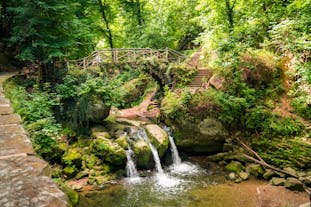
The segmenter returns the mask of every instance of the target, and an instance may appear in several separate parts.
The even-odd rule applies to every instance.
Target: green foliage
[[[19,48],[19,52],[16,57],[20,60],[25,61],[33,61],[38,60],[46,62],[50,60],[62,59],[69,56],[74,57],[85,55],[84,51],[89,52],[93,42],[88,40],[93,34],[88,30],[89,28],[85,21],[79,19],[77,15],[78,10],[82,9],[80,4],[73,1],[45,1],[23,0],[9,9],[14,20],[11,36],[9,40],[11,44]],[[77,46],[77,42],[79,42],[79,49]],[[80,32],[81,27],[83,32]]]
[[[167,89],[165,93],[165,97],[163,100],[161,105],[162,105],[161,109],[167,117],[174,120],[175,119],[185,118],[187,117],[188,109],[188,104],[190,101],[192,97],[191,92],[190,94],[190,89],[185,89],[179,92],[173,92]]]
[[[57,137],[61,129],[60,125],[56,123],[52,109],[56,106],[55,98],[53,94],[45,90],[41,90],[36,86],[33,88],[31,93],[27,93],[24,87],[17,85],[16,81],[17,79],[22,80],[19,78],[15,79],[13,78],[6,82],[5,87],[6,94],[10,99],[12,103],[14,110],[21,115],[24,124],[26,129],[29,134],[36,152],[45,159],[50,161],[55,162],[59,160],[62,153],[57,144]],[[27,85],[30,83],[26,80],[23,85]],[[43,87],[47,88],[48,86]]]
[[[279,167],[286,167],[291,166],[295,168],[302,169],[308,169],[310,166],[310,149],[310,145],[304,143],[298,139],[288,138],[272,138],[272,140],[270,136],[263,136],[259,138],[261,139],[256,138],[252,139],[252,145],[253,147],[265,161]]]

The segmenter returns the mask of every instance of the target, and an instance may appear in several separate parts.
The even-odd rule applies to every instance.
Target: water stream
[[[156,168],[158,173],[163,174],[164,174],[163,168],[162,167],[160,158],[157,150],[154,146],[150,141],[144,128],[140,128],[138,131],[138,137],[146,141],[146,142],[149,146],[151,150],[155,164]]]
[[[126,172],[128,177],[133,178],[139,177],[138,170],[137,172],[136,166],[132,157],[134,156],[134,153],[129,144],[128,146],[128,150],[126,150],[127,163],[126,166]]]
[[[176,146],[173,138],[171,128],[166,126],[163,128],[167,133],[168,135],[171,148],[173,163],[173,165],[180,165],[182,162],[180,157]]]

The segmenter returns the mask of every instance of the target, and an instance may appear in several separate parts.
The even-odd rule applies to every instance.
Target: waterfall
[[[166,126],[165,125],[163,129],[167,132],[167,133],[169,137],[169,140],[171,148],[173,163],[173,165],[180,165],[182,162],[180,157],[176,146],[173,138],[171,128]]]
[[[162,174],[164,173],[163,169],[161,165],[160,156],[159,158],[158,152],[156,148],[154,146],[150,141],[144,128],[140,128],[138,131],[138,137],[146,141],[150,148],[153,156],[153,158],[155,162],[156,168],[158,172],[158,173]]]
[[[133,150],[130,147],[130,145],[128,145],[128,150],[126,150],[127,163],[126,164],[126,172],[128,177],[139,177],[139,175],[134,162],[132,158],[132,157],[134,154]]]

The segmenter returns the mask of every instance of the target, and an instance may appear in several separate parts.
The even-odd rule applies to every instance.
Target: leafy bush
[[[253,108],[248,111],[243,119],[244,126],[248,129],[249,129],[255,132],[260,133],[260,132],[268,136],[291,136],[300,135],[302,132],[304,128],[303,124],[298,120],[287,117],[282,117],[272,113],[272,112],[262,106],[258,106],[258,107]]]
[[[60,124],[57,124],[52,110],[57,104],[55,100],[55,95],[46,90],[49,86],[47,85],[40,91],[38,86],[34,86],[31,93],[27,93],[25,87],[17,85],[16,81],[23,81],[20,77],[9,79],[5,84],[6,96],[10,98],[13,107],[15,111],[21,115],[25,128],[29,134],[34,148],[37,153],[45,159],[52,162],[57,162],[60,158],[62,153],[59,149],[57,143],[57,139],[59,135],[61,128]],[[31,86],[27,83],[26,84],[29,88]],[[22,85],[25,85],[25,83],[22,82]]]

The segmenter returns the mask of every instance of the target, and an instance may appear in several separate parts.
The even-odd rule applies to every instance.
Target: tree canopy
[[[50,0],[46,1],[24,0],[2,0],[0,4],[0,38],[5,47],[11,49],[19,60],[26,61],[36,61],[61,60],[67,58],[72,59],[84,56],[96,48],[123,47],[141,47],[162,48],[169,47],[180,50],[191,49],[195,45],[201,45],[208,49],[215,48],[226,50],[230,50],[237,45],[251,46],[257,48],[261,47],[265,44],[272,44],[276,50],[301,50],[310,49],[311,0],[275,0],[271,1],[219,0],[162,0],[158,1],[152,0],[119,0],[115,1],[109,0]]]

